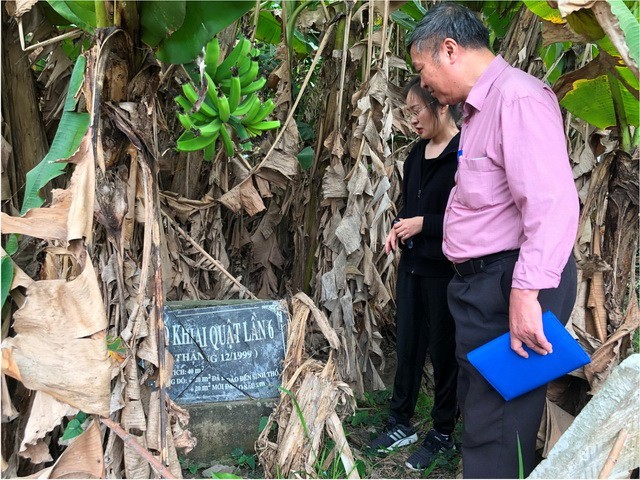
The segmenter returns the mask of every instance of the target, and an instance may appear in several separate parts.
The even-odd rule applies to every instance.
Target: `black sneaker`
[[[446,437],[433,429],[431,429],[427,434],[423,444],[411,455],[410,455],[405,464],[410,470],[421,470],[429,467],[439,454],[442,454],[455,449],[452,435]]]
[[[389,423],[383,432],[369,444],[368,448],[376,451],[379,453],[388,453],[397,448],[415,443],[416,443],[418,438],[415,430],[411,427],[393,423]]]

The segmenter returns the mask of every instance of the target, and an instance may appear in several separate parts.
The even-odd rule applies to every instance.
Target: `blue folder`
[[[524,349],[528,352],[529,358],[524,358],[515,353],[510,347],[510,338],[508,332],[468,353],[467,357],[470,362],[499,393],[508,401],[564,375],[590,362],[589,356],[564,327],[552,312],[546,311],[542,317],[544,334],[553,347],[553,353],[545,355],[540,355],[523,345]]]

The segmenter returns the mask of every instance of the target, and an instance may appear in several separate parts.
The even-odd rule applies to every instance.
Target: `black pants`
[[[434,428],[442,434],[452,434],[455,425],[457,404],[456,391],[457,364],[455,357],[455,325],[447,304],[447,288],[450,278],[435,278],[418,276],[401,270],[398,272],[397,291],[397,366],[392,399],[390,405],[390,414],[398,423],[409,425],[415,408],[421,383],[427,351],[429,351],[434,371],[435,394],[434,405],[431,412]]]
[[[449,303],[456,325],[456,350],[459,367],[458,395],[463,418],[462,457],[464,478],[518,478],[518,440],[521,445],[525,479],[535,467],[535,453],[536,439],[545,403],[546,385],[506,402],[466,359],[468,352],[494,338],[509,331],[509,299],[514,266],[518,255],[500,259],[486,266],[485,271],[463,277],[455,275],[449,286],[448,295]],[[565,325],[569,318],[576,298],[576,265],[572,256],[564,269],[559,286],[554,289],[540,290],[538,298],[543,312],[550,309]]]

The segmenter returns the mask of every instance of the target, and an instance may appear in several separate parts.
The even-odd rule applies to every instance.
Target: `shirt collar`
[[[488,94],[491,87],[500,74],[510,65],[498,54],[490,63],[486,70],[480,76],[470,91],[466,100],[463,106],[463,113],[465,117],[472,113],[472,107],[476,110],[480,111]]]
[[[457,132],[456,134],[450,141],[443,151],[441,155],[442,156],[447,155],[453,152],[457,153],[458,149],[459,142],[460,136],[460,132]]]

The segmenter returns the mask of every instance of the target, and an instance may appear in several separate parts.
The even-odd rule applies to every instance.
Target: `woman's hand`
[[[386,238],[385,245],[385,252],[388,254],[392,251],[396,250],[397,246],[397,236],[394,228],[392,227],[389,233]]]
[[[398,239],[404,243],[409,239],[422,231],[423,223],[423,216],[410,217],[412,218],[401,219],[395,223],[392,230],[394,230]]]

